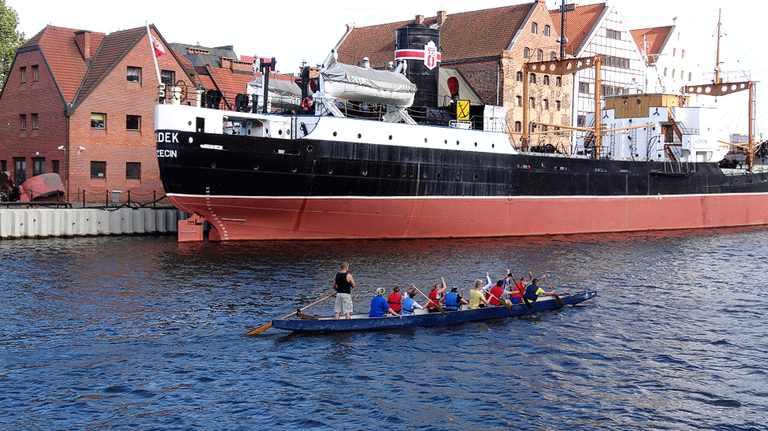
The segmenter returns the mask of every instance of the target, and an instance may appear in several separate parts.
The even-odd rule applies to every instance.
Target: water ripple
[[[0,406],[0,429],[286,429],[408,429],[505,430],[509,429],[628,430],[763,430],[768,402],[768,334],[765,325],[768,283],[768,231],[762,228],[709,231],[468,240],[291,242],[266,243],[178,244],[172,237],[94,238],[0,241],[5,283],[0,297]],[[375,286],[429,285],[443,275],[449,284],[467,290],[486,270],[498,277],[509,268],[515,273],[547,273],[561,297],[569,291],[597,288],[600,296],[583,306],[517,318],[433,328],[415,328],[362,334],[294,335],[273,329],[253,338],[241,334],[328,294],[331,278],[340,259],[350,261],[358,285],[355,308],[365,311]],[[313,314],[331,313],[331,300],[313,308]],[[732,271],[735,260],[750,271]]]

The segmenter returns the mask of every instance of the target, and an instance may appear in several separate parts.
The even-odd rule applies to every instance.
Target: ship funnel
[[[439,64],[441,60],[440,47],[440,29],[432,28],[424,24],[412,24],[397,30],[395,60],[399,62],[405,62],[407,66],[406,71],[406,77],[417,86],[417,91],[413,105],[433,108],[437,108],[438,96]]]

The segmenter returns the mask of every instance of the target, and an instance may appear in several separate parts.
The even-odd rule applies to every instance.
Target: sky
[[[296,0],[288,2],[229,0],[217,11],[214,2],[196,0],[168,3],[155,0],[135,0],[128,2],[110,2],[86,0],[5,0],[6,5],[16,11],[19,17],[19,29],[28,39],[49,25],[107,33],[152,24],[156,26],[166,41],[210,46],[232,45],[237,55],[275,57],[279,71],[286,73],[296,72],[304,59],[311,65],[320,64],[343,35],[348,22],[354,22],[358,27],[413,19],[415,15],[434,16],[439,9],[449,14],[526,3],[532,0],[475,0],[470,2],[454,0],[420,1],[395,0],[385,1],[338,0],[327,2]],[[710,0],[607,0],[609,5],[616,6],[631,29],[671,25],[673,17],[680,17],[678,24],[688,26],[697,44],[686,51],[699,54],[704,70],[714,70],[718,11],[722,9],[723,31],[721,54],[724,70],[750,70],[752,80],[760,81],[768,76],[768,49],[756,49],[765,20],[753,1],[741,0],[720,1]],[[768,97],[762,98],[758,83],[758,114],[762,119],[762,105],[768,114]],[[561,0],[545,0],[549,9],[559,8]],[[602,2],[595,0],[576,2],[581,5]],[[746,123],[745,119],[735,118],[729,121]]]

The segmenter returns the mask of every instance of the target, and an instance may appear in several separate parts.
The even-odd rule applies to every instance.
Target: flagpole
[[[150,43],[150,49],[153,57],[154,63],[155,68],[158,81],[158,85],[162,85],[160,71],[158,66],[157,57],[153,40],[153,36],[151,34],[150,29],[150,25],[147,23],[146,25],[149,43]]]

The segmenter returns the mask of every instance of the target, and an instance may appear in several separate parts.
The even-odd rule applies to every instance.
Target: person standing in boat
[[[369,317],[387,317],[391,316],[395,317],[402,317],[390,307],[387,301],[383,296],[386,291],[383,287],[379,287],[376,291],[376,295],[372,298],[370,310]]]
[[[389,305],[394,311],[398,313],[402,310],[402,306],[403,296],[399,294],[400,289],[397,285],[393,289],[393,293],[390,294],[387,300]]]
[[[549,296],[553,296],[555,295],[554,291],[548,292],[544,291],[541,287],[538,286],[538,278],[533,278],[531,283],[526,289],[524,296],[527,299],[531,302],[535,302],[539,295]]]
[[[439,312],[439,304],[443,294],[447,288],[443,277],[441,277],[441,283],[435,283],[432,288],[428,296],[430,300],[427,306],[429,312]]]
[[[402,302],[402,306],[401,315],[413,315],[416,309],[425,309],[419,303],[415,301],[417,293],[412,283],[410,290],[406,292],[406,296],[404,298]]]
[[[462,305],[468,304],[468,302],[459,295],[457,287],[453,287],[450,292],[446,293],[444,297],[444,309],[447,311],[458,311]]]
[[[336,298],[334,308],[336,320],[340,318],[341,313],[344,313],[346,318],[349,319],[353,310],[353,304],[351,296],[351,288],[355,288],[355,282],[352,276],[349,272],[349,264],[345,262],[342,262],[340,271],[335,276],[333,284],[333,288],[336,292]]]

